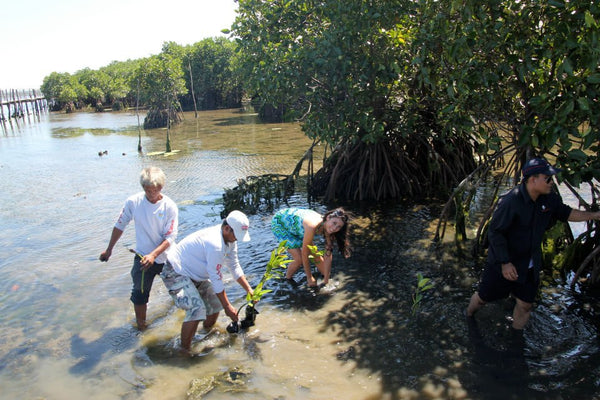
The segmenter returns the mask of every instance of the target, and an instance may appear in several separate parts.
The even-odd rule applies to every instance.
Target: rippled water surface
[[[240,178],[268,173],[290,173],[311,143],[295,124],[259,124],[255,115],[239,109],[186,114],[184,124],[169,131],[172,148],[180,151],[169,156],[147,154],[165,150],[166,130],[142,131],[143,154],[138,154],[138,120],[134,113],[45,114],[39,122],[23,125],[0,135],[0,272],[0,397],[10,399],[175,399],[198,398],[203,384],[214,382],[204,399],[389,399],[403,398],[538,399],[600,398],[600,367],[596,301],[580,297],[561,285],[543,291],[519,351],[508,329],[512,305],[509,300],[490,305],[479,312],[476,326],[467,324],[462,314],[479,276],[479,267],[450,257],[431,248],[432,226],[439,211],[436,207],[393,204],[346,206],[354,213],[353,256],[347,260],[335,258],[332,284],[317,293],[307,290],[298,274],[299,288],[283,282],[270,282],[271,292],[260,302],[257,324],[243,335],[226,334],[227,319],[221,314],[215,331],[194,341],[198,357],[182,359],[175,350],[183,315],[172,303],[161,281],[156,279],[149,306],[150,329],[140,334],[133,327],[133,311],[129,301],[131,256],[125,247],[134,245],[133,225],[126,230],[108,264],[97,261],[125,198],[139,190],[139,169],[152,164],[161,167],[168,177],[164,192],[180,206],[180,238],[202,227],[218,223],[223,189],[233,187]],[[257,284],[270,254],[277,244],[269,231],[270,212],[251,215],[252,242],[240,245],[240,259],[251,285]],[[434,281],[415,314],[411,313],[412,297],[418,272]],[[225,289],[235,306],[243,305],[242,289],[230,281]],[[290,205],[309,206],[301,192],[290,199]],[[323,212],[327,206],[313,203],[312,207]]]

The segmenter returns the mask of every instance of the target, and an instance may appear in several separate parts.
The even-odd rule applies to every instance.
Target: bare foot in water
[[[185,358],[190,358],[194,357],[194,353],[190,352],[192,351],[181,347],[179,347],[179,352],[180,356],[184,357]]]

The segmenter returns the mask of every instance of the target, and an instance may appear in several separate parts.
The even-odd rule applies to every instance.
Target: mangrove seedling
[[[315,259],[317,256],[321,257],[324,255],[324,251],[323,250],[319,251],[317,246],[313,245],[309,245],[307,246],[310,252],[310,253],[308,256],[309,260],[316,264]]]
[[[144,285],[145,269],[142,269],[141,284],[141,293],[144,293]],[[144,256],[139,253],[135,250],[131,248],[127,249],[132,253],[133,253],[141,259],[139,260],[143,259]]]
[[[238,315],[243,307],[246,307],[246,314],[244,320],[241,321],[241,329],[245,329],[253,325],[258,312],[254,306],[258,303],[263,295],[273,291],[264,287],[265,283],[274,278],[281,278],[283,275],[288,263],[292,261],[288,259],[287,252],[287,241],[285,240],[280,243],[276,249],[272,251],[270,259],[267,264],[265,272],[260,281],[254,289],[251,296],[249,292],[246,297],[246,304],[242,305],[238,311]],[[240,327],[237,322],[233,322],[227,326],[227,331],[231,333],[235,333],[239,331]]]
[[[316,257],[323,257],[324,253],[324,251],[323,250],[319,251],[317,246],[315,245],[309,245],[307,246],[310,252],[308,256],[309,262],[311,262],[316,266],[317,264],[315,260]]]
[[[423,298],[423,293],[433,288],[433,284],[429,278],[425,278],[421,273],[417,273],[417,285],[415,289],[415,293],[414,293],[412,298],[413,302],[412,307],[412,315],[416,315],[417,310]]]

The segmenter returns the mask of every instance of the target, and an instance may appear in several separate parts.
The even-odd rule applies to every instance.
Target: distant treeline
[[[208,38],[192,45],[182,46],[172,42],[165,43],[160,54],[141,59],[122,61],[115,61],[104,67],[94,70],[87,68],[78,71],[73,74],[54,72],[44,78],[41,90],[48,101],[52,111],[64,110],[68,112],[91,107],[101,111],[107,108],[118,110],[130,107],[143,107],[161,109],[168,109],[171,105],[175,112],[180,111],[240,107],[243,95],[243,91],[236,64],[236,43],[225,38]]]

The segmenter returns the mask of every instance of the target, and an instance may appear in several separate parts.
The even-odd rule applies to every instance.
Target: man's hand
[[[518,279],[518,275],[517,271],[515,267],[512,263],[508,262],[510,263],[502,264],[502,276],[507,280],[511,281],[515,281]]]
[[[226,314],[232,321],[237,322],[238,320],[237,310],[230,304],[229,304],[223,308]]]
[[[152,254],[148,254],[144,256],[143,256],[140,261],[142,271],[143,270],[148,270],[154,263],[155,259],[153,255]]]
[[[103,262],[107,262],[108,261],[110,257],[112,252],[109,250],[107,250],[100,254],[99,260]]]

